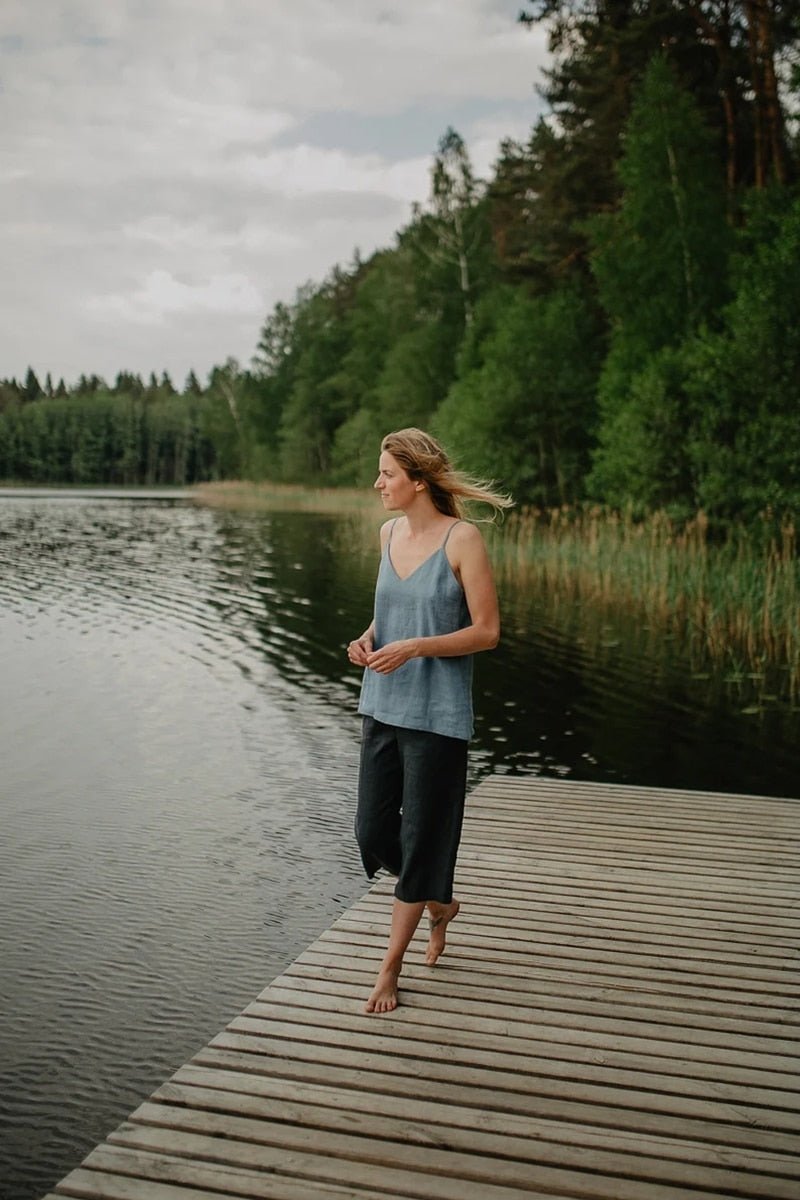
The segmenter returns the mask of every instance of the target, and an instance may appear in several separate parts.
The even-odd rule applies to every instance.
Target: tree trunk
[[[732,209],[731,202],[738,183],[738,142],[736,128],[735,101],[735,92],[731,86],[723,88],[722,95],[723,110],[725,117],[726,139],[726,185],[728,200],[728,218],[732,219]]]
[[[754,99],[755,182],[756,188],[764,188],[773,179],[780,183],[786,183],[787,173],[782,110],[777,85],[774,58],[774,26],[772,0],[746,0],[745,7],[748,30],[748,41]]]
[[[732,60],[730,6],[727,0],[722,0],[717,23],[712,22],[697,4],[690,4],[690,12],[699,30],[714,47],[718,59],[720,80],[720,93],[725,125],[726,155],[726,181],[729,209],[729,219],[732,219],[733,197],[739,182],[739,158],[738,137],[736,121],[738,97],[736,87],[736,75]]]
[[[469,326],[472,320],[472,311],[470,291],[469,267],[464,238],[462,218],[460,209],[456,209],[454,222],[456,234],[460,284],[464,307],[465,325]]]
[[[694,271],[692,257],[687,235],[687,225],[684,198],[679,177],[677,160],[672,143],[667,134],[666,149],[670,178],[670,187],[678,224],[682,253],[684,281],[685,286],[687,327],[693,321],[695,304]],[[666,114],[664,114],[665,122],[666,129]]]
[[[787,169],[785,149],[783,115],[779,96],[775,69],[774,52],[774,37],[772,0],[757,0],[756,10],[759,18],[760,40],[762,60],[765,130],[768,143],[771,169],[776,181],[784,185],[787,181]]]

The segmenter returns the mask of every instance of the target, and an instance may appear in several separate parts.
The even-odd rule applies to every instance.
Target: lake
[[[358,519],[305,513],[240,513],[199,508],[181,494],[18,492],[0,493],[0,818],[0,991],[4,1003],[0,1031],[0,1194],[4,1200],[33,1200],[67,1172],[150,1092],[226,1024],[366,887],[352,836],[359,727],[356,709],[360,674],[348,664],[343,647],[369,623],[376,559]],[[676,644],[622,613],[616,620],[505,581],[500,588],[504,633],[499,649],[476,660],[476,731],[469,768],[472,783],[492,771],[775,795],[796,795],[800,773],[800,714],[787,700],[752,710],[743,684],[692,665]]]

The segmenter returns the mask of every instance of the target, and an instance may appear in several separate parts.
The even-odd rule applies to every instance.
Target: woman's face
[[[379,471],[374,487],[378,491],[387,510],[406,510],[418,495],[421,489],[417,483],[411,479],[406,471],[389,452],[383,451],[379,459]]]

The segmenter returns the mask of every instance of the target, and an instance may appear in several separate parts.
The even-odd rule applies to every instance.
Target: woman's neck
[[[415,502],[403,511],[408,525],[408,531],[411,538],[423,538],[433,530],[440,527],[449,518],[436,507],[427,492],[420,492]]]

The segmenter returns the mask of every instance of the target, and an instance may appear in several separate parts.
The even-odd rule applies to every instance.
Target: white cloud
[[[270,151],[262,156],[249,155],[236,166],[243,178],[259,183],[272,190],[291,196],[302,194],[373,192],[410,203],[424,194],[430,165],[427,157],[391,163],[377,154],[361,155],[348,154],[337,149],[327,149],[300,144],[295,146]]]
[[[5,0],[0,11],[0,43],[5,51],[0,113],[5,135],[0,153],[0,236],[6,286],[0,290],[0,375],[21,374],[31,362],[39,372],[75,378],[79,372],[166,369],[181,378],[192,365],[202,374],[231,353],[247,362],[266,312],[308,278],[321,279],[333,264],[388,243],[409,214],[411,202],[426,198],[434,139],[452,122],[465,134],[479,173],[488,174],[502,136],[524,136],[538,109],[534,86],[543,55],[541,33],[532,36],[515,25],[517,0],[408,0],[378,4],[367,0],[292,0],[291,5],[251,0],[38,0]],[[303,131],[310,122],[330,132],[312,137]]]
[[[297,251],[302,246],[302,238],[289,230],[252,221],[234,228],[216,229],[199,221],[181,222],[170,214],[154,214],[121,227],[121,235],[131,242],[157,247],[160,252],[186,251],[196,255],[226,255],[241,250],[260,253],[289,254]]]
[[[154,324],[173,314],[190,315],[194,313],[227,314],[257,314],[264,310],[264,299],[247,276],[234,273],[215,275],[201,282],[194,283],[181,281],[162,268],[149,272],[135,291],[90,297],[85,304],[89,312],[98,317],[115,323],[121,320]]]

